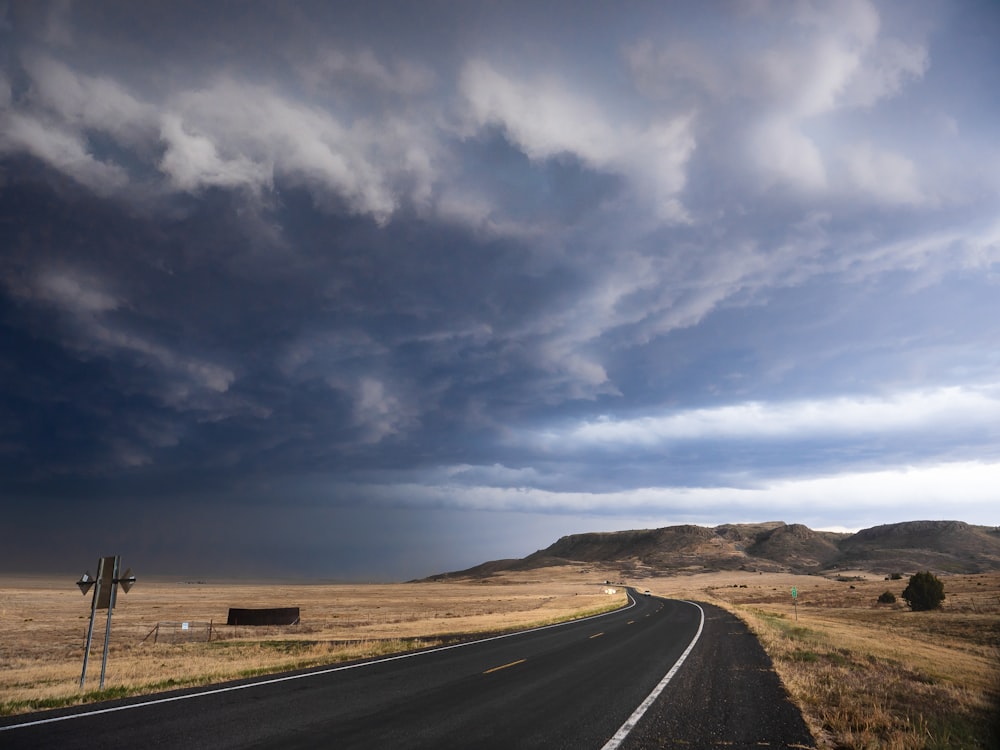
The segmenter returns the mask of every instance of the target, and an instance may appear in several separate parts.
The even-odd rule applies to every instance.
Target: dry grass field
[[[641,584],[659,595],[705,600],[725,607],[745,620],[763,643],[792,698],[799,704],[821,748],[1000,748],[1000,574],[942,576],[947,597],[940,611],[911,613],[900,595],[907,582],[860,571],[841,571],[838,578],[779,574],[721,573],[644,580]],[[878,596],[888,590],[897,597],[897,604],[877,604]],[[790,595],[793,585],[798,591],[797,608]]]
[[[503,583],[418,583],[381,585],[223,584],[140,581],[127,595],[120,593],[113,617],[105,690],[98,693],[106,614],[98,610],[85,691],[78,690],[91,596],[82,596],[72,580],[0,578],[0,713],[8,714],[294,669],[443,643],[469,633],[500,631],[559,621],[619,606],[625,601],[623,588],[611,597],[593,576],[556,574],[542,579],[537,575],[511,575]],[[228,607],[251,608],[299,606],[302,624],[282,627],[226,627]],[[158,623],[189,623],[188,631],[163,626],[159,633],[153,632]],[[200,623],[211,623],[212,641],[208,640],[209,629]]]
[[[481,580],[387,585],[260,585],[140,581],[128,595],[120,595],[114,617],[105,692],[97,693],[104,620],[99,612],[85,693],[78,688],[90,598],[81,596],[71,580],[0,579],[0,712],[7,714],[328,663],[449,641],[461,634],[498,631],[561,620],[621,604],[624,595],[605,595],[604,579],[618,580],[622,574],[592,566],[566,566]],[[761,639],[793,699],[799,704],[822,748],[971,748],[1000,746],[995,727],[1000,687],[1000,574],[943,576],[947,598],[940,612],[911,613],[900,599],[894,606],[875,603],[886,589],[898,597],[907,582],[858,571],[841,571],[842,580],[813,576],[732,572],[631,579],[627,582],[658,595],[705,601],[725,607],[745,620]],[[229,607],[301,607],[301,625],[267,628],[230,628],[223,624]],[[190,637],[208,636],[194,623],[213,622],[213,641],[154,642],[151,632],[158,622],[191,622]],[[792,604],[791,586],[798,588],[798,608]]]

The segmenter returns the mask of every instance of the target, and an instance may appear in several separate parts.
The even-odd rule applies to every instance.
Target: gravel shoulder
[[[756,638],[738,618],[716,606],[700,603],[705,613],[704,631],[697,645],[659,699],[649,710],[623,744],[626,749],[669,747],[784,748],[817,748],[799,709],[791,702],[774,669],[771,661]]]

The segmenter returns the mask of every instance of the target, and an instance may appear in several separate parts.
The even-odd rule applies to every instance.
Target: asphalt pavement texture
[[[742,621],[719,607],[701,603],[705,616],[704,631],[697,645],[657,702],[652,705],[621,746],[621,750],[636,750],[650,748],[725,748],[735,750],[745,748],[817,748],[799,709],[792,703],[763,647]]]

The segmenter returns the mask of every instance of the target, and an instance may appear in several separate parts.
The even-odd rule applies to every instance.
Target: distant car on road
[[[650,590],[647,589],[643,591],[644,596],[650,596]]]

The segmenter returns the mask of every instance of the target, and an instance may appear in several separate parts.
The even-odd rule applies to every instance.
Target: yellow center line
[[[605,634],[603,632],[599,632],[589,637],[589,639],[591,639],[602,636]]]
[[[521,659],[516,661],[489,669],[483,672],[482,674],[488,674],[526,662],[526,659]]]
[[[634,624],[635,621],[633,620],[631,620],[626,623],[628,624]]]

